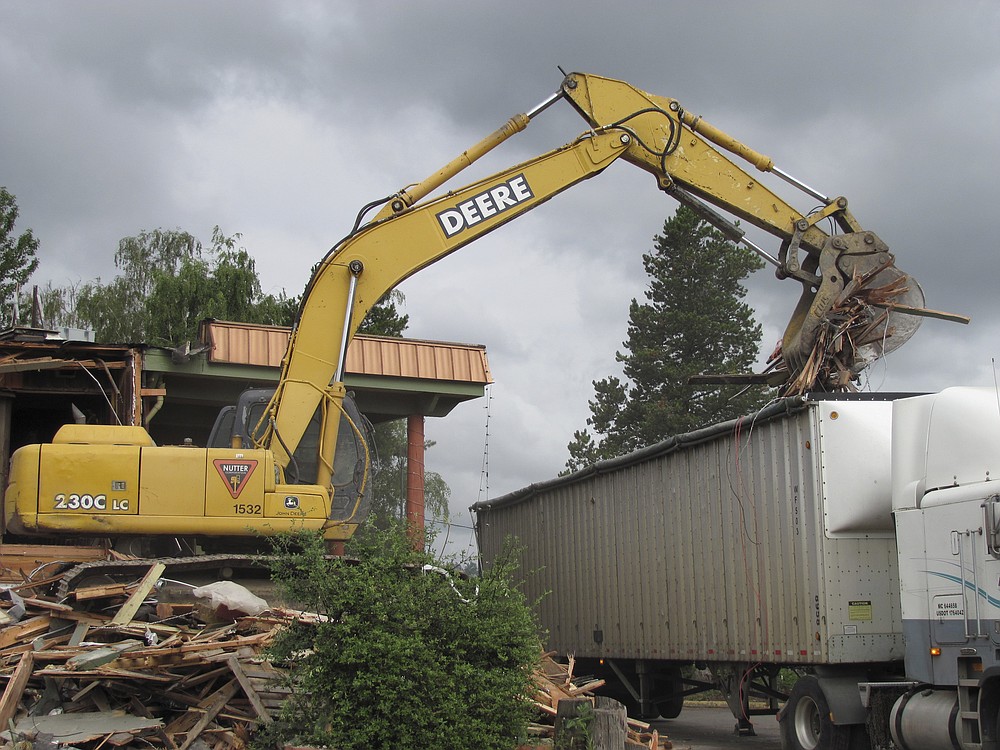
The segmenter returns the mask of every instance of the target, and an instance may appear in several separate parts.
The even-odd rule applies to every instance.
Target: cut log
[[[624,747],[626,739],[626,710],[620,702],[603,696],[598,696],[592,701],[588,699],[572,699],[560,701],[557,710],[555,729],[555,745],[566,750],[620,750]]]

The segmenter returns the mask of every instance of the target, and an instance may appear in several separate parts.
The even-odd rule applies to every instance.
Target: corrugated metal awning
[[[350,342],[345,370],[350,374],[483,384],[492,383],[485,346],[365,335],[358,335]],[[208,362],[279,367],[287,346],[290,328],[209,320],[202,323],[201,340],[209,345]]]

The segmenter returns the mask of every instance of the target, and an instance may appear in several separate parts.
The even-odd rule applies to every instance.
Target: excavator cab
[[[330,521],[344,521],[353,514],[357,517],[367,517],[371,501],[371,487],[369,449],[374,443],[370,423],[361,413],[352,397],[348,395],[344,400],[334,460],[333,482]],[[240,396],[236,405],[225,407],[219,414],[210,434],[207,448],[226,448],[253,447],[258,443],[265,424],[264,418],[275,389],[254,388],[245,390]],[[291,484],[314,484],[318,474],[318,449],[320,430],[320,416],[317,410],[285,471],[285,481]],[[360,497],[361,505],[355,509]]]

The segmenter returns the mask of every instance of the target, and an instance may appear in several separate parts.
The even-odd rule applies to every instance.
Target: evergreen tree
[[[19,214],[16,198],[4,187],[0,187],[0,308],[2,312],[4,325],[9,323],[15,325],[19,322],[13,319],[12,311],[15,294],[37,268],[39,262],[36,253],[40,242],[34,237],[31,228],[15,235],[14,226]]]
[[[590,402],[591,414],[587,421],[597,438],[587,429],[575,432],[566,469],[576,471],[600,459],[620,455],[659,441],[667,437],[750,412],[762,403],[764,396],[760,389],[744,391],[738,386],[688,385],[687,378],[693,374],[747,372],[757,359],[761,330],[745,300],[744,279],[764,265],[758,258],[733,244],[689,209],[681,206],[664,224],[663,233],[654,237],[654,249],[642,257],[650,282],[643,303],[631,300],[626,351],[615,354],[627,380],[612,376],[594,382],[595,396]]]

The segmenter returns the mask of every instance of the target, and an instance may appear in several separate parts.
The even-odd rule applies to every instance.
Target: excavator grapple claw
[[[784,334],[779,352],[772,359],[780,358],[778,369],[783,369],[789,374],[782,390],[785,395],[794,395],[810,390],[848,390],[860,371],[907,341],[919,326],[921,319],[915,312],[924,309],[924,293],[915,279],[895,266],[894,257],[872,232],[856,232],[829,238],[820,254],[817,269],[818,285],[804,284],[803,293]]]

